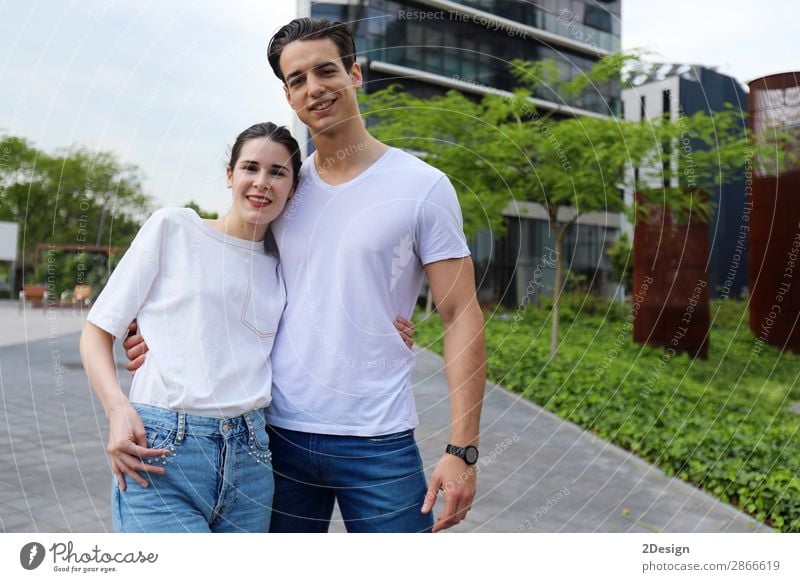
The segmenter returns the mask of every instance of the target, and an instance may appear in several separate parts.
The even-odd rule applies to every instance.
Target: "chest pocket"
[[[241,320],[243,324],[261,339],[273,338],[277,331],[279,321],[285,306],[285,293],[282,280],[278,275],[272,285],[254,285],[252,280],[248,286],[242,312]]]

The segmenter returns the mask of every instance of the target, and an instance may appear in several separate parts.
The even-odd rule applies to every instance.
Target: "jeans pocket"
[[[176,434],[176,430],[158,426],[153,426],[145,424],[146,440],[147,448],[154,449],[167,448],[174,444]]]
[[[253,430],[252,436],[253,436],[249,446],[250,454],[254,456],[259,462],[271,462],[272,456],[269,446],[269,438],[264,426]]]

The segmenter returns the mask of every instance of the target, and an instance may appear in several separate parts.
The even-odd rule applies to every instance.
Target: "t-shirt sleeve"
[[[129,248],[115,268],[103,290],[94,303],[87,317],[88,320],[115,337],[120,338],[124,336],[131,321],[135,318],[151,289],[159,271],[161,260],[161,252],[165,223],[163,215],[155,213],[143,225]]]
[[[416,240],[416,251],[423,265],[442,260],[465,257],[470,255],[463,230],[463,219],[455,190],[446,176],[442,176],[433,187],[426,198],[422,202],[418,214]]]

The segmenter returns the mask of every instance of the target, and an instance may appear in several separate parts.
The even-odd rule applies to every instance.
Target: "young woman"
[[[114,476],[112,503],[114,532],[268,532],[274,486],[263,408],[270,404],[271,378],[270,352],[286,299],[274,242],[268,230],[296,189],[301,163],[298,145],[286,128],[262,122],[242,131],[233,145],[227,171],[227,185],[232,191],[232,206],[224,218],[206,222],[190,209],[173,208],[156,211],[144,224],[92,308],[81,339],[81,356],[91,384],[102,402],[110,423],[108,451]],[[112,350],[114,338],[123,337],[134,317],[150,348],[144,364],[136,373],[128,398],[119,387]]]

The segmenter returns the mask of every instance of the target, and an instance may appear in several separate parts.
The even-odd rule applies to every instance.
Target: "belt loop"
[[[181,445],[185,437],[186,423],[186,414],[183,412],[178,412],[178,427],[176,439],[176,445]]]

